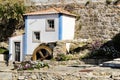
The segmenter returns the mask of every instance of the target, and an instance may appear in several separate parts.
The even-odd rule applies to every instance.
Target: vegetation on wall
[[[46,63],[45,63],[38,61],[35,62],[31,61],[25,61],[21,62],[20,64],[18,64],[14,62],[13,61],[14,67],[13,71],[15,69],[19,71],[25,70],[29,70],[40,69],[46,67],[50,68],[48,67],[50,66]]]
[[[8,37],[10,37],[16,29],[20,29],[23,28],[24,23],[23,22],[23,16],[22,16],[25,11],[25,8],[22,1],[18,0],[3,0],[5,1],[1,0],[0,1],[0,42],[3,41],[9,40],[8,39]]]
[[[0,54],[4,54],[4,53],[8,52],[8,50],[4,48],[0,48]]]
[[[98,59],[112,59],[120,57],[120,45],[119,47],[120,43],[119,41],[120,39],[120,33],[118,34],[112,38],[113,39],[104,43],[100,41],[96,41],[90,44],[92,45],[89,47],[90,52],[85,54],[86,55],[84,55],[79,58],[83,59],[87,59],[85,58],[89,59],[87,58]]]
[[[58,61],[67,61],[73,58],[71,57],[73,56],[66,55],[62,53],[60,55],[59,53],[55,59]]]

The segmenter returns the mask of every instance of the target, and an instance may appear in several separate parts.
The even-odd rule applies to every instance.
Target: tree
[[[20,29],[23,28],[24,23],[23,20],[23,16],[22,15],[24,14],[25,10],[25,8],[22,1],[16,0],[3,0],[5,1],[0,0],[0,42],[3,41],[7,41],[8,39],[8,37],[10,37],[16,29]]]

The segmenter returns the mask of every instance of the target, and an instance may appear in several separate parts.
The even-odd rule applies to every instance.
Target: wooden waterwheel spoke
[[[40,49],[38,52],[41,56],[42,58],[46,58],[45,57],[41,51]]]
[[[42,46],[39,46],[34,50],[32,59],[35,61],[35,60],[42,59],[46,59],[50,56],[52,56],[52,49],[48,46],[44,45],[40,45]],[[40,56],[37,57],[37,52]],[[44,50],[45,50],[45,51],[44,52]]]
[[[48,53],[43,57],[47,58],[49,55],[49,53]]]

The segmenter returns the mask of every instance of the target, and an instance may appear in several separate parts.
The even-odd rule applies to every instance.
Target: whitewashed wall
[[[62,23],[63,26],[62,29],[63,27],[62,32],[62,39],[65,40],[70,40],[74,39],[74,35],[75,27],[75,17],[72,17],[64,15],[62,18],[63,22],[62,21],[63,25]]]
[[[23,53],[23,35],[19,35],[21,36],[17,36],[9,38],[9,60],[11,61],[15,61],[15,46],[14,42],[20,42],[20,53],[21,51],[20,56],[20,60],[21,62],[23,60],[23,56],[25,56],[21,53]]]
[[[53,42],[58,40],[58,25],[59,27],[58,22],[58,15],[56,14],[52,14],[54,15],[46,15],[32,16],[27,16],[27,17],[25,24],[26,24],[25,28],[26,26],[25,35],[27,35],[26,40],[27,44],[26,42],[26,49],[25,54],[29,55],[30,53],[30,55],[33,54],[34,49],[40,44],[40,42],[38,43],[32,42],[32,35],[33,31],[40,31],[40,39],[41,43]],[[55,19],[55,31],[46,32],[45,28],[46,24],[45,21],[46,23],[46,19]]]

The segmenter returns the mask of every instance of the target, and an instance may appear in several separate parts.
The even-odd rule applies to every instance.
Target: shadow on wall
[[[112,38],[112,41],[114,44],[115,49],[120,52],[120,33],[118,34]]]
[[[106,42],[97,40],[98,41],[92,41],[94,42],[84,45],[86,46],[78,47],[76,48],[71,51],[73,53],[79,53],[87,49],[88,50],[90,51],[83,56],[79,58],[84,59],[110,59],[119,58],[120,56],[120,33],[117,34],[112,38],[113,39]]]
[[[113,39],[104,43],[102,43],[98,41],[96,41],[93,45],[92,43],[92,48],[90,53],[88,53],[88,56],[86,58],[102,59],[110,59],[119,58],[120,56],[120,33],[117,34],[112,38]]]
[[[109,61],[115,58],[120,58],[120,33],[117,34],[110,40],[106,42],[97,40],[98,41],[94,41],[91,43],[85,43],[87,44],[81,47],[78,47],[72,50],[71,53],[74,54],[76,53],[81,54],[85,54],[82,56],[80,56],[80,60],[86,63],[86,64],[90,64],[97,65],[107,61]],[[86,49],[90,51],[86,52],[85,51],[87,50]],[[83,52],[85,53],[82,53]]]
[[[107,42],[102,45],[101,46],[98,50],[98,51],[102,51],[106,59],[107,58],[112,58],[110,59],[119,58],[120,56],[120,33],[117,34],[112,38],[113,39]]]

